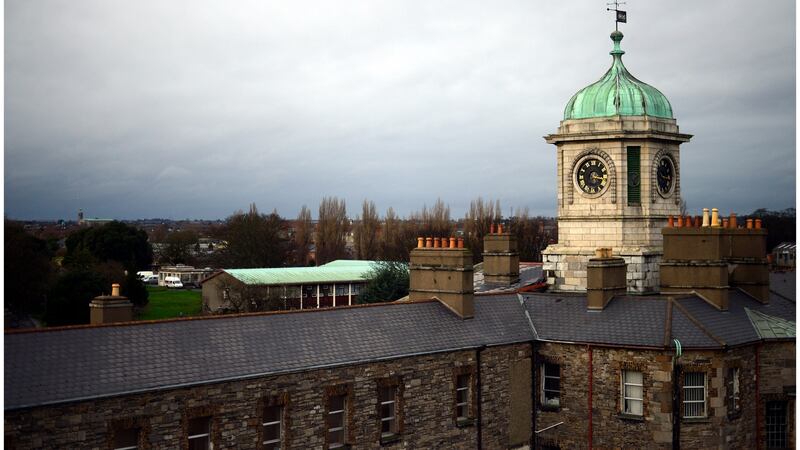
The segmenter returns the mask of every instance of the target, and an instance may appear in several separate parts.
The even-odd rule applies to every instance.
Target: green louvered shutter
[[[636,146],[632,146],[627,148],[627,167],[628,195],[628,205],[637,205],[637,206],[641,204],[641,191],[640,156],[640,147]]]

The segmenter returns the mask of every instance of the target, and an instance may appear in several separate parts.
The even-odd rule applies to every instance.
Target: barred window
[[[457,420],[461,420],[461,421],[469,419],[469,401],[470,397],[471,375],[468,374],[457,375],[456,396],[456,414]]]
[[[275,450],[279,450],[281,447],[283,431],[283,407],[280,405],[265,406],[263,424],[262,422],[264,441],[263,439],[264,449]]]
[[[767,448],[772,449],[783,449],[788,447],[787,401],[768,401],[766,404],[766,438]]]
[[[706,417],[706,374],[703,372],[687,372],[684,374],[683,393],[683,418],[701,418]]]
[[[210,435],[210,431],[211,417],[197,417],[189,420],[187,437],[189,450],[212,450]]]
[[[381,438],[386,438],[394,436],[398,432],[397,421],[397,386],[387,386],[379,388],[379,402],[381,426]]]
[[[560,365],[549,363],[543,363],[541,367],[542,380],[541,385],[541,401],[542,406],[556,408],[560,406]]]
[[[637,415],[641,416],[643,413],[643,376],[642,372],[629,370],[622,370],[622,399],[621,404],[623,413],[633,415]]]
[[[138,448],[140,429],[138,428],[127,428],[127,429],[114,430],[114,441],[113,450],[134,450]]]
[[[329,397],[327,422],[328,430],[328,438],[329,448],[340,448],[344,447],[345,443],[347,415],[346,413],[347,399],[347,394],[337,395]]]

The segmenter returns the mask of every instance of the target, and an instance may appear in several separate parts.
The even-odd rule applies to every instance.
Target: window
[[[213,448],[211,443],[210,434],[210,427],[211,421],[210,417],[197,417],[189,420],[188,427],[188,450],[210,450]]]
[[[740,370],[739,368],[728,368],[728,376],[726,381],[727,387],[727,406],[729,415],[735,415],[741,412],[740,391],[740,382],[739,378]]]
[[[381,428],[381,440],[394,437],[398,433],[397,418],[397,386],[381,386],[379,389],[379,401]]]
[[[703,372],[684,372],[683,395],[683,418],[701,418],[706,417],[706,374]]]
[[[359,295],[362,289],[362,285],[360,284],[353,284],[352,286],[351,284],[352,290],[352,295]]]
[[[338,285],[336,287],[336,295],[339,296],[344,296],[348,294],[348,286]]]
[[[265,406],[263,421],[263,449],[276,450],[281,449],[283,428],[282,423],[283,407],[280,405]]]
[[[782,449],[787,448],[788,444],[787,433],[787,402],[783,401],[768,401],[766,404],[766,416],[765,420],[767,449]]]
[[[471,374],[461,374],[456,376],[456,417],[457,421],[461,422],[469,420],[470,414],[469,416],[471,378]]]
[[[549,408],[558,408],[560,405],[560,365],[549,363],[543,363],[541,367],[542,380],[541,383],[541,393],[540,402],[542,406]]]
[[[347,413],[346,414],[347,400],[347,394],[333,395],[328,398],[328,415],[327,419],[328,431],[328,440],[329,448],[342,448],[345,444]]]
[[[628,205],[640,205],[641,201],[641,188],[640,165],[640,147],[636,146],[627,147],[627,173],[628,195]]]
[[[134,450],[138,448],[140,429],[138,428],[129,428],[125,429],[119,429],[114,431],[114,439],[113,450]]]
[[[638,371],[628,370],[622,370],[622,386],[621,413],[626,414],[639,416],[643,415],[643,373]]]

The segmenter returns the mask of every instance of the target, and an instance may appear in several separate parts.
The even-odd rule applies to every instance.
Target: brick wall
[[[263,404],[279,397],[287,404],[288,448],[305,449],[323,449],[326,445],[325,413],[326,409],[325,393],[333,387],[345,385],[351,394],[351,442],[354,448],[457,448],[470,449],[476,447],[477,425],[458,427],[454,419],[454,372],[476,365],[476,351],[461,351],[452,353],[417,357],[239,381],[48,407],[6,412],[4,420],[7,448],[27,449],[38,448],[72,448],[107,449],[110,445],[110,430],[121,422],[141,424],[147,431],[145,447],[153,449],[182,449],[188,416],[213,415],[212,434],[216,440],[215,449],[257,448]],[[511,407],[515,395],[511,380],[512,366],[531,357],[529,344],[486,348],[481,355],[483,438],[484,448],[508,448]],[[400,440],[381,447],[377,398],[379,381],[393,377],[402,381],[403,424]],[[474,403],[469,410],[473,418],[478,412]]]

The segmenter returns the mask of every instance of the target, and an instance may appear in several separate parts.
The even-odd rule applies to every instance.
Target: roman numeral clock
[[[663,251],[661,232],[669,216],[680,213],[680,144],[689,141],[692,136],[680,133],[670,103],[660,91],[632,76],[622,63],[621,32],[615,31],[610,35],[613,42],[611,67],[602,78],[577,92],[566,105],[564,116],[556,133],[544,137],[546,141],[556,146],[558,179],[558,243],[550,245],[543,253],[545,270],[551,291],[586,291],[586,263],[598,247],[611,247],[614,255],[623,257],[628,265],[628,292],[633,293],[657,292],[659,286],[658,267]]]

